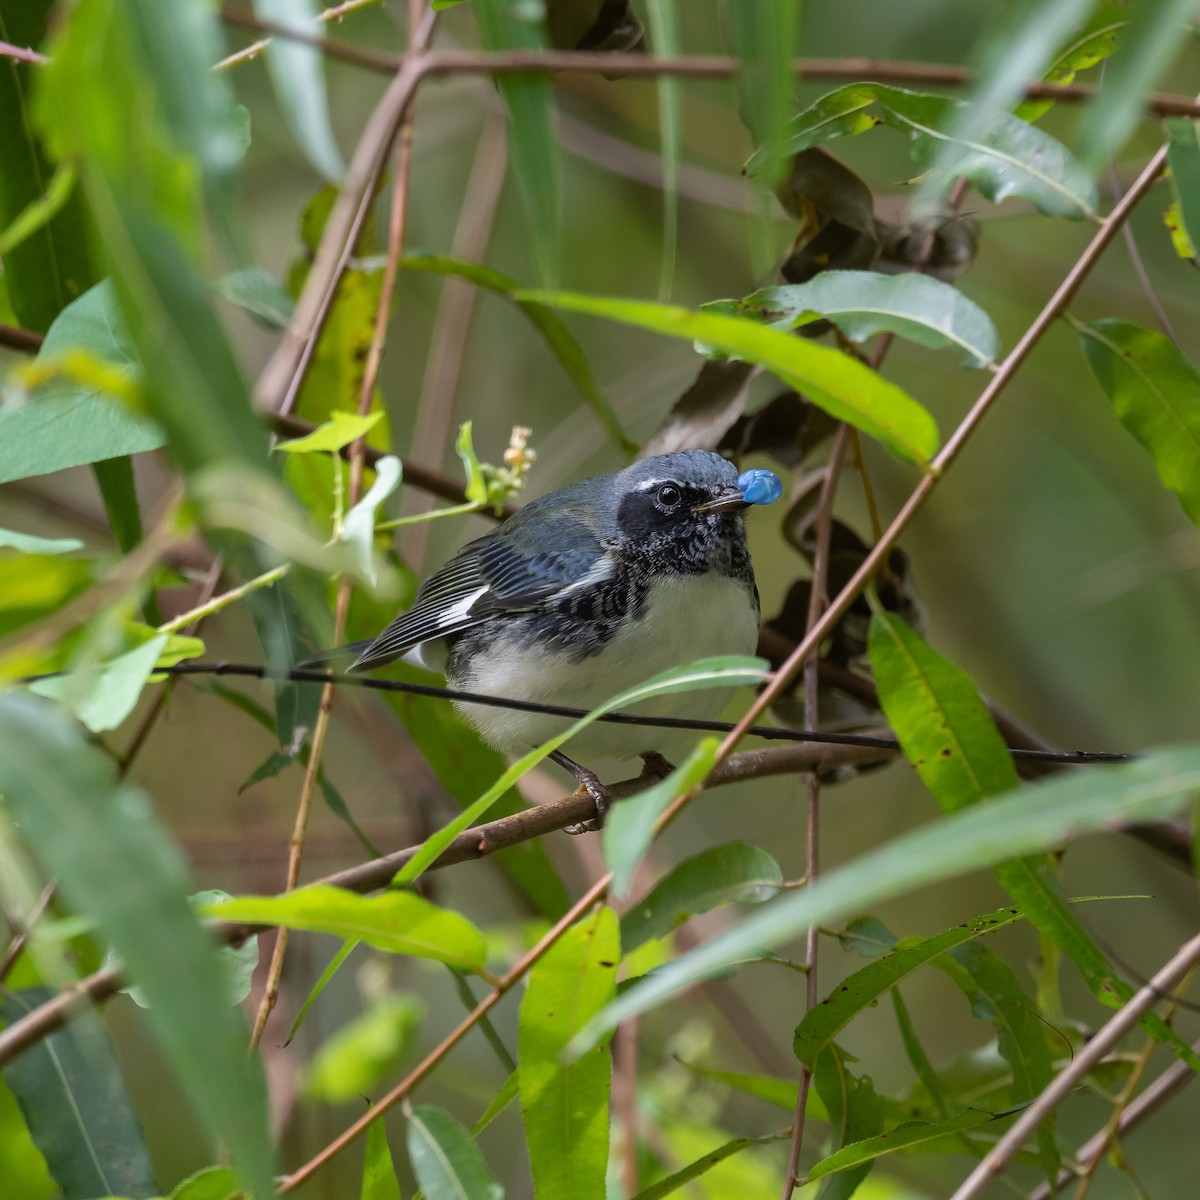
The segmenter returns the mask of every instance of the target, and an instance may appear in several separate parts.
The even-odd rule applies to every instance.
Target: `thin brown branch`
[[[46,56],[31,48],[18,46],[4,41],[0,41],[0,57],[35,65],[45,65],[49,60]]]
[[[1012,1125],[954,1193],[950,1200],[973,1200],[1005,1170],[1022,1145],[1065,1098],[1109,1054],[1114,1051],[1123,1037],[1133,1029],[1143,1016],[1170,991],[1183,976],[1200,962],[1200,934],[1184,944],[1160,970],[1078,1051],[1071,1062],[1018,1117]]]
[[[1116,1134],[1118,1138],[1130,1133],[1148,1118],[1156,1113],[1171,1099],[1197,1078],[1197,1074],[1188,1063],[1177,1059],[1122,1112],[1116,1127]],[[1107,1125],[1078,1148],[1074,1156],[1076,1161],[1086,1164],[1103,1156],[1110,1142],[1110,1132]],[[1049,1182],[1044,1182],[1027,1195],[1026,1200],[1051,1200],[1051,1190]],[[1066,1187],[1075,1176],[1073,1170],[1062,1168],[1055,1183],[1059,1189]],[[1195,1052],[1200,1053],[1200,1040],[1191,1046]]]
[[[35,331],[0,323],[0,346],[4,346],[24,353],[35,354],[40,350],[45,336]]]
[[[252,60],[268,48],[272,40],[269,36],[254,42],[240,50],[233,53],[213,66],[213,70],[225,70]],[[370,6],[380,4],[382,0],[346,0],[346,2],[320,11],[317,15],[317,19],[324,23],[339,21],[346,15],[354,11]],[[223,11],[222,16],[231,24],[238,25],[241,14],[230,14]]]
[[[814,517],[815,544],[805,630],[812,631],[828,601],[827,590],[829,558],[834,502],[848,445],[849,425],[841,423],[835,434]],[[812,1074],[809,1066],[803,1063],[800,1072],[796,1106],[793,1112],[792,1132],[781,1200],[790,1200],[798,1181],[799,1163],[804,1137],[807,1100]],[[806,828],[806,861],[805,876],[810,886],[818,879],[820,866],[820,775],[811,769],[806,776],[805,820]],[[819,1002],[817,971],[819,945],[818,926],[810,925],[806,931],[803,963],[806,969],[805,988],[805,1012],[811,1012]],[[816,730],[819,726],[818,665],[814,656],[804,664],[804,719],[806,727]]]

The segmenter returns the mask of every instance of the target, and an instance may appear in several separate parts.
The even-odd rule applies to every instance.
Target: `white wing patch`
[[[489,585],[486,584],[464,596],[437,614],[436,622],[439,627],[445,627],[457,624],[466,618],[476,601],[489,590]]]

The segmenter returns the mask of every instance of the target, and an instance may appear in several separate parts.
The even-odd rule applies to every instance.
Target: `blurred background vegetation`
[[[1200,541],[1086,368],[1075,331],[1060,322],[1042,342],[902,541],[930,642],[969,671],[984,692],[1057,746],[1132,751],[1194,736],[1200,640]],[[740,172],[752,149],[732,80],[684,80],[677,241],[665,243],[656,81],[564,73],[553,80],[563,198],[557,282],[564,290],[698,305],[771,282],[796,225]],[[498,463],[514,424],[529,425],[537,458],[524,499],[625,462],[522,313],[504,299],[424,272],[401,272],[378,388],[396,450],[457,478],[454,435],[469,419],[480,458]],[[242,788],[276,740],[203,684],[177,686],[132,769],[183,847],[199,886],[270,893],[280,888],[300,767]],[[790,1032],[803,1012],[803,978],[779,966],[756,965],[641,1023],[646,1119],[660,1130],[664,1157],[681,1163],[707,1149],[707,1129],[755,1135],[788,1123],[784,1113],[693,1074],[682,1063],[791,1076]],[[480,261],[532,287],[540,280],[534,240],[505,156],[505,107],[485,75],[427,80],[415,108],[407,249]],[[288,1048],[284,1032],[336,943],[297,936],[287,958],[282,1000],[263,1047],[287,1162],[303,1161],[363,1108],[357,1097],[331,1107],[298,1094],[303,1075],[322,1042],[385,994],[409,994],[420,1017],[391,1065],[411,1065],[464,1011],[448,973],[435,965],[361,952],[334,981]],[[373,843],[388,850],[415,842],[458,810],[387,704],[359,693],[339,696],[325,759],[327,775]],[[1064,894],[1139,897],[1086,905],[1082,921],[1133,978],[1148,975],[1196,926],[1195,880],[1129,838],[1112,833],[1064,859]],[[795,50],[806,57],[967,65],[984,62],[1012,4],[808,0]],[[1044,218],[1019,199],[993,206],[971,192],[962,208],[979,221],[978,255],[957,286],[990,314],[1009,349],[1068,270],[1092,232],[1088,225]],[[322,183],[297,149],[260,56],[226,73],[253,120],[237,215],[256,264],[286,281],[302,255],[301,217]],[[1175,254],[1162,222],[1168,189],[1159,185],[1100,263],[1070,311],[1081,320],[1115,316],[1153,327],[1157,320],[1130,245],[1187,352],[1196,353],[1196,267]],[[606,399],[635,441],[650,437],[701,363],[688,343],[568,313]],[[653,849],[656,869],[733,838],[771,849],[789,879],[804,874],[803,778],[782,778],[711,791]],[[125,996],[104,1009],[161,1181],[172,1181],[209,1161],[177,1089]],[[830,867],[935,816],[935,807],[912,770],[900,762],[826,788],[820,857]],[[0,526],[51,537],[78,536],[98,555],[117,552],[92,473],[83,467],[0,486]],[[539,919],[494,864],[480,863],[429,877],[428,895],[478,921],[507,946],[528,943]],[[1148,1196],[1189,1196],[1200,1163],[1191,1098],[1166,1110],[1122,1147]],[[920,972],[902,988],[917,1030],[942,1067],[985,1046],[992,1032],[941,973]],[[931,409],[945,434],[981,389],[980,373],[961,370],[954,355],[897,342],[883,371]],[[1005,902],[987,873],[905,896],[879,915],[896,936],[931,934]],[[903,213],[915,170],[902,135],[883,129],[832,146],[890,212]],[[484,1039],[474,1034],[421,1094],[473,1122],[505,1077]],[[858,1018],[841,1039],[882,1091],[903,1092],[913,1081],[888,1004]],[[388,82],[388,75],[326,56],[329,105],[338,142],[349,151]],[[752,513],[748,525],[765,616],[809,567],[779,534],[779,507]],[[963,1174],[960,1157],[895,1158],[859,1195],[945,1196]],[[405,528],[395,543],[406,586],[487,525],[483,516]],[[693,1187],[712,1197],[774,1194],[784,1150],[771,1146],[734,1159]],[[366,4],[329,28],[347,46],[401,53],[406,41],[403,3]],[[529,1194],[517,1111],[512,1108],[479,1137],[485,1158],[512,1198]],[[305,879],[361,859],[360,844],[331,810],[319,805],[308,836]],[[726,54],[721,4],[691,0],[678,11],[683,53]],[[261,660],[248,616],[233,608],[203,626],[208,659]],[[544,843],[573,898],[602,869],[594,840],[553,836]],[[916,470],[869,444],[867,462],[885,523],[915,484]],[[255,378],[278,338],[229,304],[220,309],[248,379]],[[1101,194],[1128,183],[1162,139],[1148,118],[1101,172]],[[161,512],[174,475],[158,452],[134,461],[143,513]],[[1073,1147],[1105,1120],[1106,1102],[1082,1093],[1062,1110],[1060,1142]],[[1190,95],[1200,74],[1200,46],[1189,36],[1155,86]],[[1039,951],[1036,933],[1016,925],[990,943],[1027,979]],[[298,1194],[337,1197],[359,1186],[357,1159],[346,1155]],[[469,3],[440,15],[435,46],[478,45]],[[822,992],[863,960],[828,941],[820,965]],[[871,526],[854,477],[839,495],[837,514],[865,537]],[[1047,131],[1071,145],[1084,108],[1060,103],[1041,120]],[[1104,1012],[1067,970],[1064,1010],[1096,1023]],[[1131,1195],[1130,1179],[1110,1170],[1092,1186],[1095,1200]],[[179,550],[176,565],[197,578],[210,555],[199,539]],[[384,253],[391,177],[379,198],[371,255]],[[189,608],[196,583],[162,592],[165,617]],[[565,780],[548,772],[527,783],[537,800],[562,794]],[[795,90],[801,107],[835,86],[801,77]],[[123,746],[153,699],[149,692],[124,727],[105,737]],[[495,1016],[502,1036],[515,1041],[515,1004]],[[394,611],[395,600],[357,613],[364,627]],[[397,512],[421,512],[431,501],[404,490]],[[228,24],[229,51],[257,36]],[[25,357],[0,348],[0,369],[19,367]],[[664,253],[675,264],[665,295],[659,290]],[[759,378],[751,408],[779,388]],[[363,343],[369,309],[345,336]],[[720,913],[695,922],[701,931],[723,926]],[[1195,1037],[1196,1015],[1184,1013],[1180,1032]],[[266,685],[238,685],[266,705]],[[450,753],[471,757],[467,733]],[[742,465],[780,467],[764,455]]]

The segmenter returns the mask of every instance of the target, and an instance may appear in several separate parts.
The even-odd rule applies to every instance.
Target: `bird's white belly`
[[[667,669],[714,655],[753,653],[757,638],[757,618],[744,585],[721,575],[677,575],[655,579],[639,620],[626,621],[598,655],[576,661],[567,653],[532,653],[504,637],[472,657],[468,673],[454,682],[464,690],[589,709]],[[605,762],[622,763],[654,749],[676,762],[702,734],[695,732],[595,723],[564,746],[565,752],[603,775]],[[497,749],[521,754],[568,727],[570,719],[467,704],[457,706],[461,714]],[[732,693],[727,687],[667,694],[636,705],[638,713],[710,719],[720,714]]]

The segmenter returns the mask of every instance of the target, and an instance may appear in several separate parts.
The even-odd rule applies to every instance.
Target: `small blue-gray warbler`
[[[453,689],[587,710],[666,669],[712,655],[752,653],[758,636],[759,600],[745,535],[743,512],[751,504],[771,502],[781,493],[780,481],[768,470],[738,472],[734,465],[713,451],[686,450],[641,460],[616,473],[588,478],[532,501],[489,534],[469,543],[420,586],[412,606],[363,649],[351,670],[371,670],[402,658],[443,673]],[[594,766],[600,759],[623,762],[640,756],[657,764],[688,741],[689,732],[596,723],[568,743],[569,751]],[[498,751],[522,754],[562,730],[568,722],[564,717],[458,702],[459,713]],[[716,717],[727,702],[728,691],[714,689],[659,697],[639,705],[637,712],[658,716]],[[561,754],[554,755],[595,797],[602,820],[605,797],[594,771]]]

